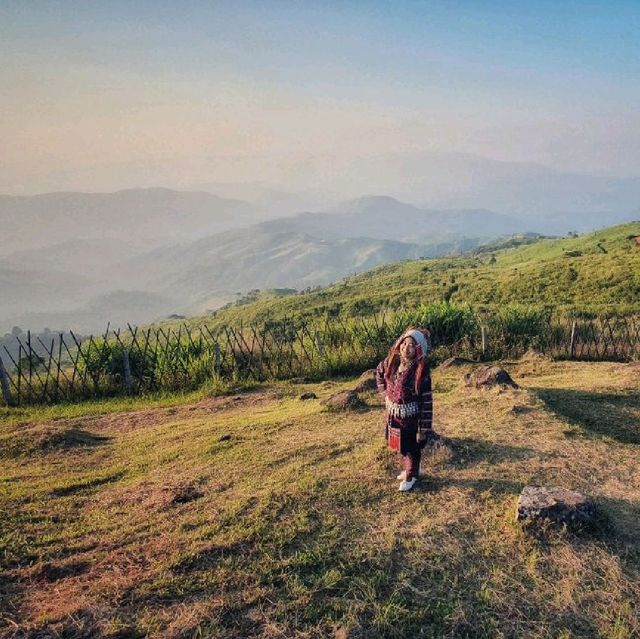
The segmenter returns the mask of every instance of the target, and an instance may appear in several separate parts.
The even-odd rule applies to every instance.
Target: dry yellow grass
[[[450,443],[426,455],[418,488],[407,494],[397,493],[398,460],[386,450],[381,435],[381,401],[369,395],[367,410],[346,414],[324,412],[317,401],[298,401],[299,392],[312,390],[321,398],[351,383],[326,382],[314,385],[278,385],[233,397],[54,420],[49,416],[0,425],[4,446],[1,476],[0,558],[2,569],[0,635],[8,637],[337,637],[596,637],[624,639],[640,636],[640,430],[639,367],[629,364],[557,363],[534,357],[507,366],[521,389],[469,391],[459,383],[465,368],[434,372],[436,427]],[[529,483],[562,485],[594,496],[601,514],[597,529],[579,534],[553,529],[532,537],[512,521],[520,488]]]

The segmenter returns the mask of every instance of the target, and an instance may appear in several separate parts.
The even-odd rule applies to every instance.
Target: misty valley
[[[109,321],[113,327],[149,322],[173,315],[189,316],[207,313],[239,299],[249,291],[284,288],[306,290],[388,263],[423,258],[454,256],[514,235],[531,239],[585,231],[638,218],[638,211],[630,205],[634,194],[640,194],[640,181],[628,196],[629,184],[612,191],[612,183],[606,183],[609,213],[596,212],[593,202],[586,210],[569,213],[557,210],[534,216],[528,209],[509,212],[475,208],[435,208],[415,206],[388,196],[365,196],[336,204],[327,195],[324,210],[291,213],[305,204],[318,206],[319,195],[305,199],[305,194],[276,197],[271,190],[257,199],[254,188],[248,201],[208,193],[154,189],[137,189],[103,194],[56,193],[33,196],[0,196],[0,332],[9,332],[14,326],[40,331],[45,329],[101,332]],[[627,208],[612,209],[619,199],[630,201]],[[519,184],[513,180],[509,187],[514,190]]]

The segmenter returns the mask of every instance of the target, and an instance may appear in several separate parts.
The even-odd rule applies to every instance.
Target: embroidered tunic
[[[415,361],[406,369],[387,382],[385,375],[384,360],[376,368],[376,381],[379,392],[385,396],[385,438],[389,440],[389,427],[400,428],[400,453],[406,455],[421,449],[424,445],[417,442],[418,433],[427,437],[432,433],[432,398],[431,377],[427,368],[423,374],[418,393],[415,388],[415,377],[417,365]]]

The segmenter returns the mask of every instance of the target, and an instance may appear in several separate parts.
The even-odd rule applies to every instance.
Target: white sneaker
[[[402,471],[396,478],[398,480],[404,481],[406,478],[406,471]],[[420,472],[419,471],[418,477],[421,476],[422,476]]]
[[[398,491],[403,492],[410,491],[416,483],[416,479],[414,477],[413,479],[409,481],[403,480],[400,485]]]

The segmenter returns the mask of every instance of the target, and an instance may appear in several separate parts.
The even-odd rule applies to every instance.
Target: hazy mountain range
[[[80,239],[118,239],[143,248],[219,232],[249,224],[262,219],[259,211],[247,202],[225,198],[205,192],[185,192],[156,188],[126,190],[113,193],[54,193],[32,196],[12,196],[0,195],[0,255],[20,249],[38,248]]]
[[[567,172],[528,162],[505,162],[467,154],[453,153],[422,153],[408,157],[396,156],[370,160],[378,174],[387,164],[395,173],[395,188],[385,188],[385,179],[381,181],[380,192],[388,193],[400,199],[438,208],[484,208],[513,216],[541,219],[545,223],[552,223],[559,215],[569,219],[585,219],[585,226],[577,229],[581,231],[591,230],[592,213],[607,216],[623,216],[640,208],[640,177],[619,177]]]
[[[209,156],[191,159],[184,166],[179,159],[158,164],[133,161],[121,166],[117,184],[134,189],[140,186],[160,185],[183,191],[204,191],[228,199],[242,200],[279,216],[304,211],[328,210],[337,203],[369,194],[383,194],[424,208],[447,209],[488,209],[502,214],[538,216],[589,213],[621,213],[638,209],[640,198],[640,180],[636,163],[629,162],[627,174],[622,173],[620,161],[615,163],[616,176],[558,169],[531,162],[504,161],[466,153],[434,151],[413,151],[383,152],[374,154],[320,153],[310,149],[301,149],[295,152],[229,156]],[[28,183],[19,185],[23,193],[53,190],[84,191],[85,185],[100,184],[99,190],[114,191],[113,179],[101,180],[92,169],[73,171],[73,179],[66,166],[58,171],[30,187]],[[1,191],[10,192],[10,177],[0,176]],[[495,154],[502,150],[497,145]]]
[[[425,256],[439,256],[467,250],[504,235],[525,232],[559,234],[584,231],[639,218],[640,181],[568,175],[526,165],[447,159],[432,166],[428,179],[412,181],[413,194],[417,197],[416,184],[432,184],[432,199],[451,205],[446,207],[418,206],[388,196],[362,197],[339,204],[328,194],[323,200],[320,190],[297,195],[255,185],[217,184],[223,195],[154,188],[96,194],[56,193],[33,196],[0,196],[0,332],[15,324],[36,329],[47,327],[98,330],[109,320],[115,323],[149,321],[170,313],[194,313],[218,306],[251,289],[277,287],[303,288],[324,284],[383,263]],[[453,174],[462,180],[456,194],[442,195]],[[314,202],[323,209],[290,215],[298,206]],[[497,210],[473,206],[493,200]],[[557,200],[555,208],[542,209],[549,198]],[[446,184],[435,185],[445,172]]]
[[[353,199],[365,194],[382,194],[429,209],[486,209],[508,215],[552,218],[558,214],[578,216],[595,213],[609,215],[637,211],[640,206],[640,179],[636,165],[629,164],[629,176],[615,176],[565,171],[530,162],[503,161],[466,153],[432,151],[384,153],[359,157],[306,153],[243,163],[238,159],[237,170],[244,169],[247,176],[256,175],[279,191],[292,190],[304,197],[315,196],[315,206],[298,206],[295,210],[328,210],[333,204],[327,200],[321,201],[318,196],[331,197],[336,202]],[[220,191],[213,185],[198,182],[187,188],[198,188],[223,195],[249,201],[239,186],[232,190]]]
[[[486,211],[425,211],[387,197],[366,197],[324,213],[306,213],[207,235],[199,240],[187,239],[195,224],[193,218],[182,222],[183,215],[175,214],[176,233],[173,243],[162,244],[163,236],[130,232],[126,224],[109,229],[111,234],[101,239],[87,236],[92,226],[76,230],[79,238],[55,243],[56,234],[51,245],[17,251],[0,258],[0,292],[5,300],[0,317],[0,330],[13,326],[58,327],[95,330],[107,323],[144,322],[172,312],[186,313],[203,312],[236,298],[236,294],[257,288],[288,287],[303,288],[325,284],[355,272],[364,271],[384,263],[466,250],[499,235],[520,230],[517,221]],[[137,228],[154,229],[150,214],[144,223],[137,221]],[[159,213],[163,223],[167,225],[166,207]],[[41,244],[47,240],[44,233],[38,237]],[[118,207],[122,194],[114,194]],[[150,195],[157,199],[156,189]]]

